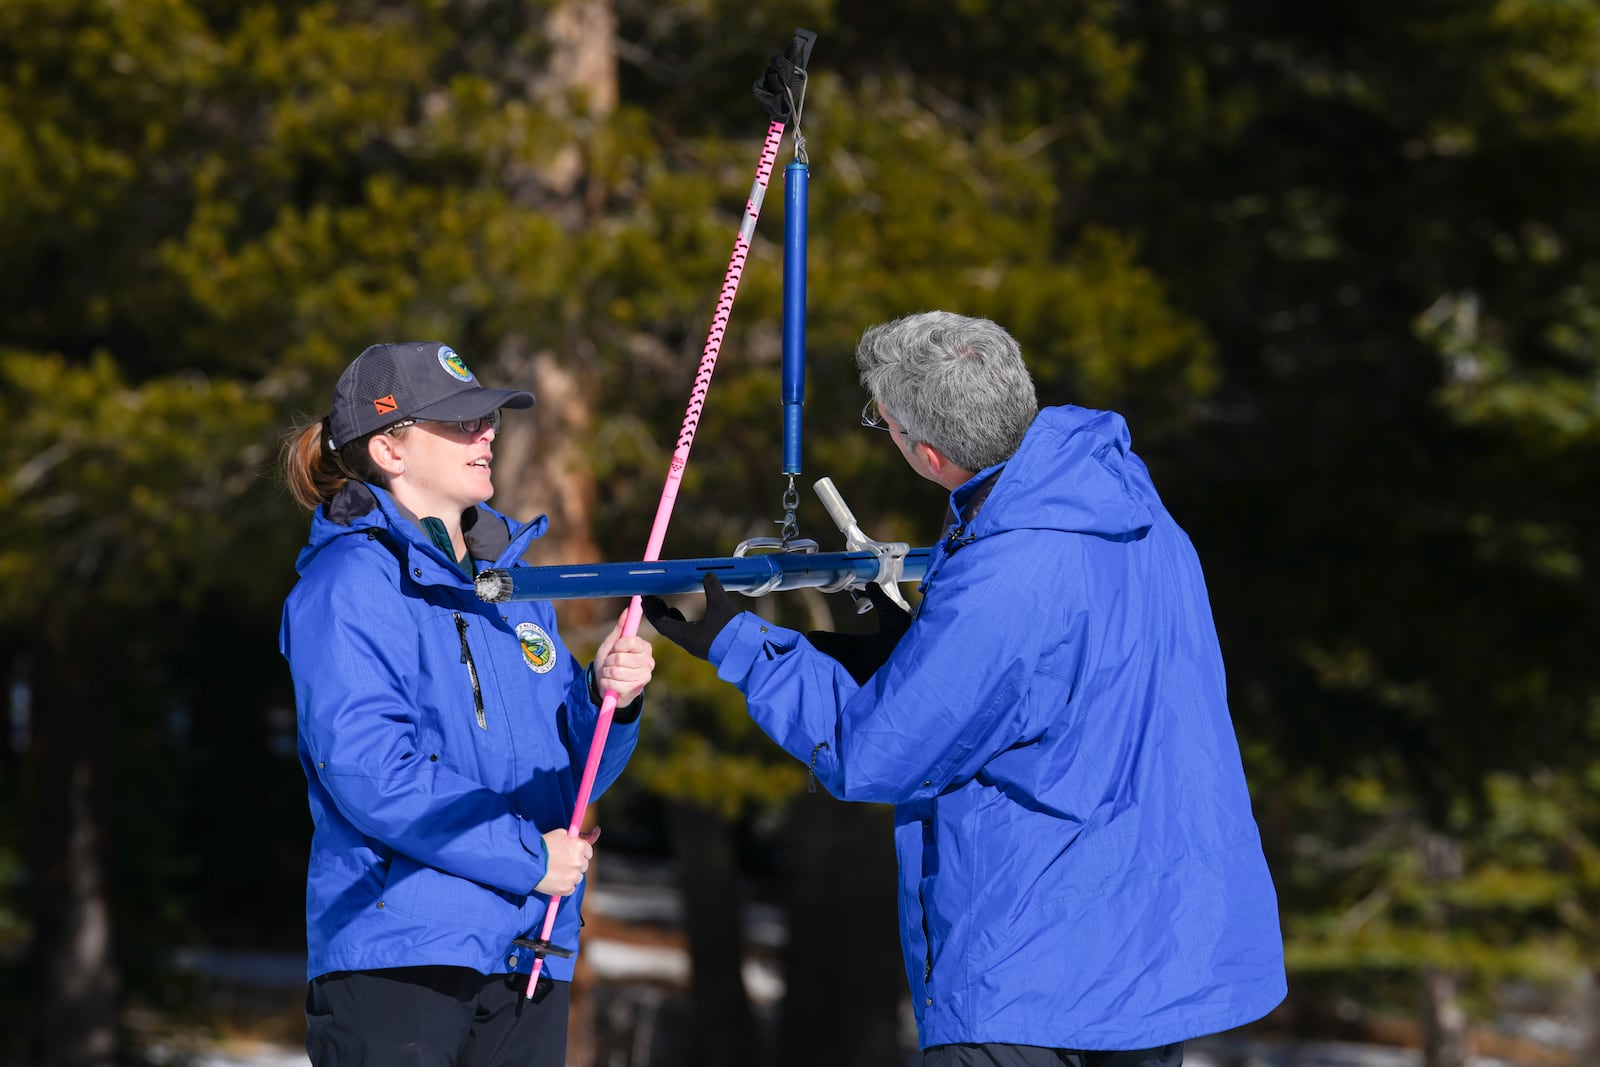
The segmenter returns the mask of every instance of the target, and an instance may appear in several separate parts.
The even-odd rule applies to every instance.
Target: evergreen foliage
[[[806,480],[831,475],[872,535],[924,545],[937,533],[944,501],[864,429],[850,351],[865,325],[932,306],[994,317],[1023,341],[1046,401],[1118,408],[1207,568],[1251,783],[1280,888],[1296,988],[1409,992],[1427,967],[1462,974],[1478,1007],[1506,979],[1568,984],[1600,954],[1600,587],[1593,530],[1600,526],[1600,101],[1600,6],[1589,4],[1268,5],[1216,0],[690,4],[615,0],[621,100],[610,110],[574,91],[559,109],[539,101],[556,49],[543,29],[554,3],[259,0],[7,0],[0,8],[0,413],[0,651],[14,710],[0,765],[0,955],[18,959],[68,921],[34,903],[58,874],[25,848],[27,818],[73,803],[72,774],[92,777],[121,959],[137,998],[159,988],[162,951],[176,944],[298,938],[304,820],[286,675],[272,650],[304,520],[273,481],[280,432],[293,418],[321,416],[336,371],[371,341],[444,338],[481,370],[525,343],[580,365],[603,413],[588,459],[599,502],[595,540],[608,560],[639,558],[766,126],[748,86],[796,25],[819,31],[804,118],[812,171]],[[774,177],[664,555],[713,556],[776,530],[780,497],[781,170]],[[767,835],[805,776],[751,727],[733,693],[665,650],[645,743],[618,801],[633,810],[666,796]],[[847,602],[771,597],[758,610],[803,628],[856,625]],[[801,533],[837,547],[824,513],[803,491]],[[1424,863],[1442,839],[1459,873]]]

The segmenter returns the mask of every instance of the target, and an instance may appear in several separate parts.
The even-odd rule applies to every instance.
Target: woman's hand
[[[575,837],[569,836],[567,829],[557,829],[542,835],[548,858],[547,873],[534,888],[536,892],[552,896],[567,896],[572,894],[586,873],[594,854],[594,844],[601,832],[598,826]]]
[[[624,637],[622,633],[626,612],[624,612],[611,632],[601,643],[594,660],[595,684],[601,695],[610,689],[618,694],[618,707],[626,707],[636,699],[651,679],[655,663],[651,646],[646,640],[636,635]]]

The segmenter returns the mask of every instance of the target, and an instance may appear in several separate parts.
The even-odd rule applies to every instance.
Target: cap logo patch
[[[469,382],[473,380],[473,375],[462,359],[454,350],[447,346],[441,346],[438,351],[438,358],[441,365],[451,376],[462,382]]]
[[[397,402],[393,394],[390,394],[377,398],[373,402],[374,408],[378,414],[383,415],[391,414],[397,410],[398,406]]]
[[[556,661],[555,646],[546,632],[538,625],[528,622],[522,622],[516,628],[515,633],[519,640],[524,658],[530,669],[538,674],[545,674],[552,670]]]

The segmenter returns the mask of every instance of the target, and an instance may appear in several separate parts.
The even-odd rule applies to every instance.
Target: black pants
[[[1081,1051],[1006,1044],[951,1044],[931,1047],[923,1051],[922,1067],[1064,1067],[1182,1067],[1182,1042],[1158,1048],[1120,1051]]]
[[[534,1000],[525,999],[527,975],[483,975],[464,967],[424,966],[326,974],[311,981],[307,997],[307,1052],[314,1067],[564,1067],[570,984],[542,979]]]

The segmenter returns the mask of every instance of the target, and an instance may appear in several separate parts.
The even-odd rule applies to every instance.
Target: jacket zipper
[[[487,729],[486,717],[479,677],[467,640],[467,623],[460,613],[456,611],[454,618],[461,645],[461,663],[467,666],[472,688],[477,724],[482,729]]]
[[[933,1001],[930,992],[933,965],[932,956],[932,941],[928,921],[927,908],[919,873],[919,881],[917,893],[917,900],[925,951],[924,964],[924,1004],[931,1007]],[[927,852],[930,846],[929,835],[931,828],[929,819],[922,819],[923,834],[921,867],[925,870],[927,863]]]

